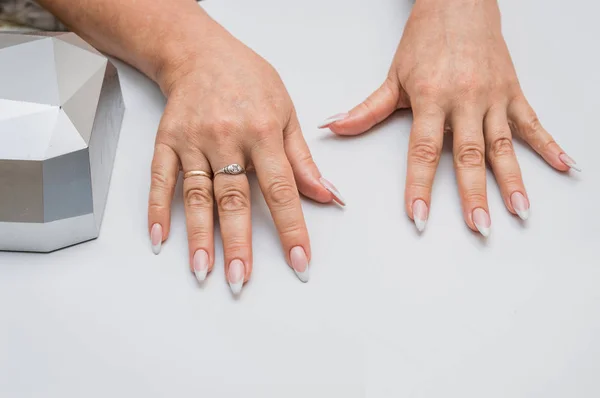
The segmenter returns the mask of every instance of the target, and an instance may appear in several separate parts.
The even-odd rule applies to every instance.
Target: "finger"
[[[432,186],[442,150],[445,118],[445,112],[437,106],[432,105],[417,109],[413,109],[414,117],[409,143],[406,186],[405,191],[405,201],[407,213],[411,219],[413,219],[418,230],[423,231],[427,221],[430,207]]]
[[[541,124],[536,114],[524,96],[520,95],[509,104],[508,111],[508,116],[514,128],[516,134],[535,150],[549,164],[556,169],[562,171],[567,171],[571,169],[578,171],[580,170],[575,161],[567,155],[563,149],[557,144],[553,138],[544,128]]]
[[[219,174],[214,177],[214,191],[218,210],[225,263],[226,278],[234,295],[239,295],[244,283],[248,281],[252,271],[252,240],[251,221],[250,188],[246,174],[231,175],[227,174]],[[226,156],[227,160],[211,161],[215,171],[232,163],[245,164],[243,154]]]
[[[307,282],[309,277],[310,243],[297,188],[295,183],[292,169],[280,143],[272,141],[268,143],[266,141],[261,145],[255,148],[252,153],[252,160],[255,166],[260,186],[279,234],[288,263],[301,281]]]
[[[184,174],[183,193],[188,241],[190,267],[199,282],[203,282],[214,266],[214,231],[213,210],[214,206],[212,181],[210,177],[198,175],[186,176],[186,173],[193,171],[202,171],[211,173],[210,163],[200,152],[194,154],[190,153],[182,156],[182,162]]]
[[[472,230],[478,231],[485,237],[489,236],[491,224],[487,200],[486,187],[485,155],[483,130],[483,114],[473,107],[456,109],[452,114],[451,124],[454,133],[453,142],[454,161],[459,191],[463,208],[465,221]]]
[[[154,254],[159,254],[161,249],[162,242],[166,240],[169,234],[170,227],[171,207],[172,200],[179,172],[179,161],[178,157],[173,149],[165,144],[157,143],[155,147],[154,155],[151,167],[151,184],[149,197],[148,214],[148,226],[150,233],[152,248]]]
[[[341,135],[357,135],[365,132],[388,117],[405,102],[402,98],[406,97],[400,87],[400,84],[388,78],[381,86],[363,102],[348,113],[344,113],[332,116],[324,121],[318,128],[329,128],[335,133]]]
[[[295,115],[294,115],[284,134],[284,144],[285,152],[292,167],[296,183],[301,193],[314,200],[321,203],[328,203],[334,200],[344,207],[345,202],[342,196],[330,182],[323,178],[318,168],[313,159],[307,144],[304,138],[298,121]]]
[[[530,205],[522,178],[521,171],[513,147],[512,136],[506,115],[505,108],[493,108],[489,110],[484,120],[484,132],[486,144],[486,154],[501,191],[502,196],[506,206],[511,213],[516,214],[525,221],[528,218]]]

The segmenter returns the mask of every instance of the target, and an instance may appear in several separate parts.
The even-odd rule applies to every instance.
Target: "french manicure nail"
[[[162,226],[157,223],[152,226],[151,231],[151,240],[152,250],[155,255],[159,254],[161,250],[162,240]]]
[[[514,192],[511,196],[510,200],[513,207],[519,217],[523,220],[528,220],[530,211],[530,205],[528,201],[522,193],[518,192]]]
[[[194,273],[198,281],[202,282],[206,279],[208,271],[209,265],[209,258],[208,253],[204,250],[197,250],[194,255],[193,260],[193,267]]]
[[[240,294],[243,286],[244,281],[245,269],[243,262],[238,259],[236,259],[230,262],[229,269],[227,279],[232,292],[236,296]]]
[[[426,203],[423,200],[419,199],[414,202],[412,207],[413,213],[413,217],[416,227],[419,232],[423,232],[425,228],[427,222],[428,216],[428,208]]]
[[[581,169],[573,159],[566,154],[564,153],[559,156],[560,160],[566,165],[570,168],[576,171],[580,172],[582,171]]]
[[[292,267],[297,276],[302,282],[306,283],[309,279],[309,266],[307,256],[304,250],[301,246],[297,246],[292,248],[290,252],[290,258]]]
[[[324,120],[318,127],[320,129],[326,128],[332,124],[336,122],[341,121],[349,117],[349,113],[340,113],[335,115],[334,115]]]
[[[344,199],[340,193],[334,185],[323,177],[321,177],[319,181],[320,181],[323,186],[334,196],[334,200],[341,205],[345,207],[346,203]]]
[[[483,208],[478,208],[473,211],[472,217],[475,225],[478,230],[484,237],[489,237],[491,230],[491,220],[488,214]]]

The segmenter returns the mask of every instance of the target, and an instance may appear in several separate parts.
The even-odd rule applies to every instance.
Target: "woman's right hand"
[[[168,100],[156,139],[154,158],[152,163],[148,218],[153,250],[158,254],[162,243],[169,235],[171,203],[179,172],[200,171],[212,173],[230,164],[237,164],[255,169],[261,189],[279,233],[287,262],[303,282],[308,281],[308,265],[312,254],[298,191],[315,201],[326,203],[335,200],[343,205],[343,200],[335,188],[322,177],[312,158],[302,133],[292,101],[275,69],[262,58],[233,37],[206,15],[206,31],[200,39],[194,34],[176,44],[181,51],[173,54],[160,70],[157,80]],[[250,277],[253,265],[252,256],[250,189],[246,175],[217,174],[213,180],[203,176],[185,177],[183,185],[189,249],[190,266],[200,281],[204,280],[215,264],[213,206],[217,207],[224,252],[226,277],[234,294],[238,294]]]

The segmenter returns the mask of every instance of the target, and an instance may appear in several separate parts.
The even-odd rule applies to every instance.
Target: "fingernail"
[[[162,226],[157,223],[152,226],[151,231],[151,240],[152,250],[155,255],[159,254],[161,250],[162,240]]]
[[[564,153],[560,155],[559,158],[563,163],[572,169],[576,171],[581,172],[581,168],[579,168],[576,162],[570,157],[566,154]]]
[[[243,262],[238,259],[232,260],[229,266],[228,277],[228,282],[232,292],[235,295],[239,295],[242,289],[244,281],[245,269]]]
[[[413,203],[412,209],[413,211],[413,216],[414,222],[418,231],[420,232],[424,231],[427,222],[428,216],[428,208],[426,204],[423,200],[419,199]]]
[[[518,192],[514,192],[511,196],[511,203],[514,209],[518,215],[522,220],[527,220],[529,217],[529,210],[530,206],[528,201],[522,193]]]
[[[478,230],[484,237],[490,236],[491,220],[487,212],[483,208],[479,208],[474,210],[472,215],[473,221],[475,225]]]
[[[290,252],[290,256],[292,267],[298,278],[304,283],[308,282],[309,278],[309,268],[307,256],[303,248],[299,246],[293,247]]]
[[[323,177],[321,177],[320,180],[321,184],[334,196],[334,200],[341,205],[345,207],[346,203],[344,199],[340,193],[334,185]]]
[[[194,255],[193,260],[193,269],[196,277],[199,282],[203,282],[207,276],[209,265],[209,257],[207,252],[203,250],[197,250]]]
[[[345,119],[349,117],[349,113],[339,113],[337,114],[332,116],[324,120],[318,127],[320,129],[326,128],[327,127],[334,123]]]

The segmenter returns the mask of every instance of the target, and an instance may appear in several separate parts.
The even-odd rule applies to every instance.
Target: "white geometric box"
[[[96,238],[101,225],[124,111],[124,105],[117,70],[108,59],[73,33],[52,33],[48,34],[0,34],[0,250],[47,252]]]

